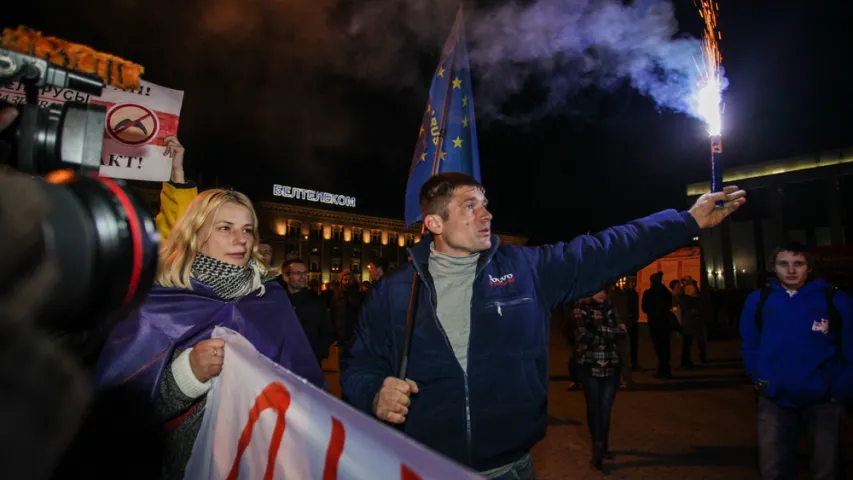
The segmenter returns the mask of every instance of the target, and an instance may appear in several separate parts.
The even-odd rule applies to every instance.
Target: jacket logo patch
[[[490,282],[490,286],[506,286],[510,283],[514,283],[515,279],[513,274],[507,274],[499,278],[496,278],[490,275],[489,276]]]
[[[816,320],[813,322],[812,331],[819,332],[825,334],[829,334],[829,321],[826,319],[822,319],[820,320]]]

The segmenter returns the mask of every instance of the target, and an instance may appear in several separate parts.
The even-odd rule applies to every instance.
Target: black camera
[[[43,327],[64,332],[81,332],[99,326],[107,319],[114,319],[138,305],[152,285],[157,266],[159,236],[146,206],[123,187],[121,182],[96,175],[101,163],[106,111],[105,106],[68,101],[63,104],[39,105],[38,91],[46,87],[68,88],[98,97],[105,86],[99,78],[57,67],[43,59],[0,48],[0,87],[9,88],[16,84],[22,89],[27,102],[16,105],[0,103],[0,108],[11,106],[18,109],[18,116],[13,124],[0,134],[0,164],[5,164],[23,173],[41,177],[41,194],[50,199],[51,210],[41,229],[45,255],[59,268],[59,280],[52,292],[40,292],[47,304],[37,321]]]

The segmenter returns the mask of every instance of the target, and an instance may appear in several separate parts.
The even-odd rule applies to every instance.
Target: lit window
[[[301,228],[301,224],[298,222],[293,222],[288,225],[288,236],[293,237],[298,237],[300,234]]]

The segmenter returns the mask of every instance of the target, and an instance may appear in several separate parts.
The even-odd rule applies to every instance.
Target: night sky
[[[447,0],[264,0],[146,0],[96,0],[81,2],[38,0],[18,3],[3,16],[2,27],[27,26],[144,64],[146,81],[185,91],[179,136],[187,148],[188,175],[237,187],[258,199],[269,199],[273,182],[355,196],[361,212],[402,219],[405,183],[430,80],[458,3]],[[563,239],[670,207],[685,208],[685,184],[708,178],[708,143],[701,121],[659,107],[624,80],[583,82],[596,72],[574,70],[568,68],[530,75],[501,106],[511,119],[481,118],[481,111],[494,110],[494,86],[516,85],[493,69],[473,65],[482,173],[498,231],[519,232],[537,243]],[[817,1],[721,0],[719,16],[724,65],[730,86],[725,93],[724,159],[729,165],[759,162],[853,145],[853,80],[849,1]],[[482,33],[490,10],[508,2],[466,2],[469,38],[480,44],[507,42],[505,30]],[[691,0],[674,0],[679,37],[700,35],[702,26]],[[533,119],[529,112],[542,110],[545,87],[561,84],[560,105]],[[523,8],[597,2],[541,0],[515,2]],[[637,0],[639,6],[662,3],[655,0]],[[512,64],[516,72],[526,72],[526,64]]]

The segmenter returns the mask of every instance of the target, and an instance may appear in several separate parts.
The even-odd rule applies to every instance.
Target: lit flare
[[[718,27],[716,13],[719,9],[719,4],[710,0],[693,0],[700,14],[704,21],[705,27],[702,48],[702,60],[701,65],[697,62],[696,66],[699,71],[701,79],[699,87],[697,102],[698,113],[706,123],[706,127],[710,136],[720,136],[722,131],[722,80],[721,65],[722,57],[719,45],[721,37]]]

